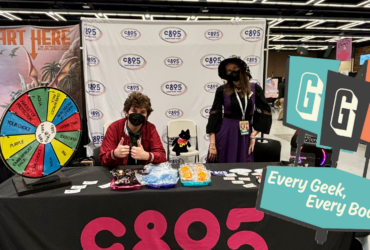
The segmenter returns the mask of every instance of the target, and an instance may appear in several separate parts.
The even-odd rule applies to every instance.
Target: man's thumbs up
[[[137,160],[148,160],[150,157],[149,153],[145,151],[140,141],[141,140],[137,140],[137,147],[132,147],[131,152],[132,159],[133,158]]]
[[[124,138],[122,137],[118,145],[119,147],[119,145],[123,145],[124,142]]]
[[[114,156],[118,158],[124,158],[128,155],[130,151],[130,147],[128,145],[124,145],[124,138],[122,137],[117,147],[114,151]]]

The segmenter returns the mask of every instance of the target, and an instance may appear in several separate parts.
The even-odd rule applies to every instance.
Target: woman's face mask
[[[240,69],[236,70],[231,71],[228,75],[228,78],[229,80],[234,81],[236,82],[240,80]]]

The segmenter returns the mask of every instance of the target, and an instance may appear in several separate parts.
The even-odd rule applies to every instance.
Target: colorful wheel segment
[[[53,174],[68,163],[73,156],[79,144],[81,136],[81,119],[79,111],[74,101],[65,93],[58,89],[46,87],[42,87],[25,92],[15,100],[13,102],[3,115],[0,125],[0,150],[1,156],[8,168],[12,170],[16,174],[31,178],[38,178],[47,176]]]

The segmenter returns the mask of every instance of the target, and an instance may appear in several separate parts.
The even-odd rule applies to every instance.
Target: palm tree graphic
[[[42,70],[42,79],[40,80],[44,81],[42,82],[47,81],[47,85],[50,84],[60,70],[61,66],[60,64],[54,61],[50,63],[45,63],[45,66],[41,68]]]

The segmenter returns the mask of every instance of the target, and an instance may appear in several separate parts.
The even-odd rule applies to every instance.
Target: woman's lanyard
[[[245,120],[245,116],[248,104],[248,100],[246,96],[245,97],[245,107],[243,111],[243,109],[241,101],[239,96],[236,90],[235,89],[235,93],[237,98],[240,105],[240,106],[242,113],[242,118],[243,122]]]

